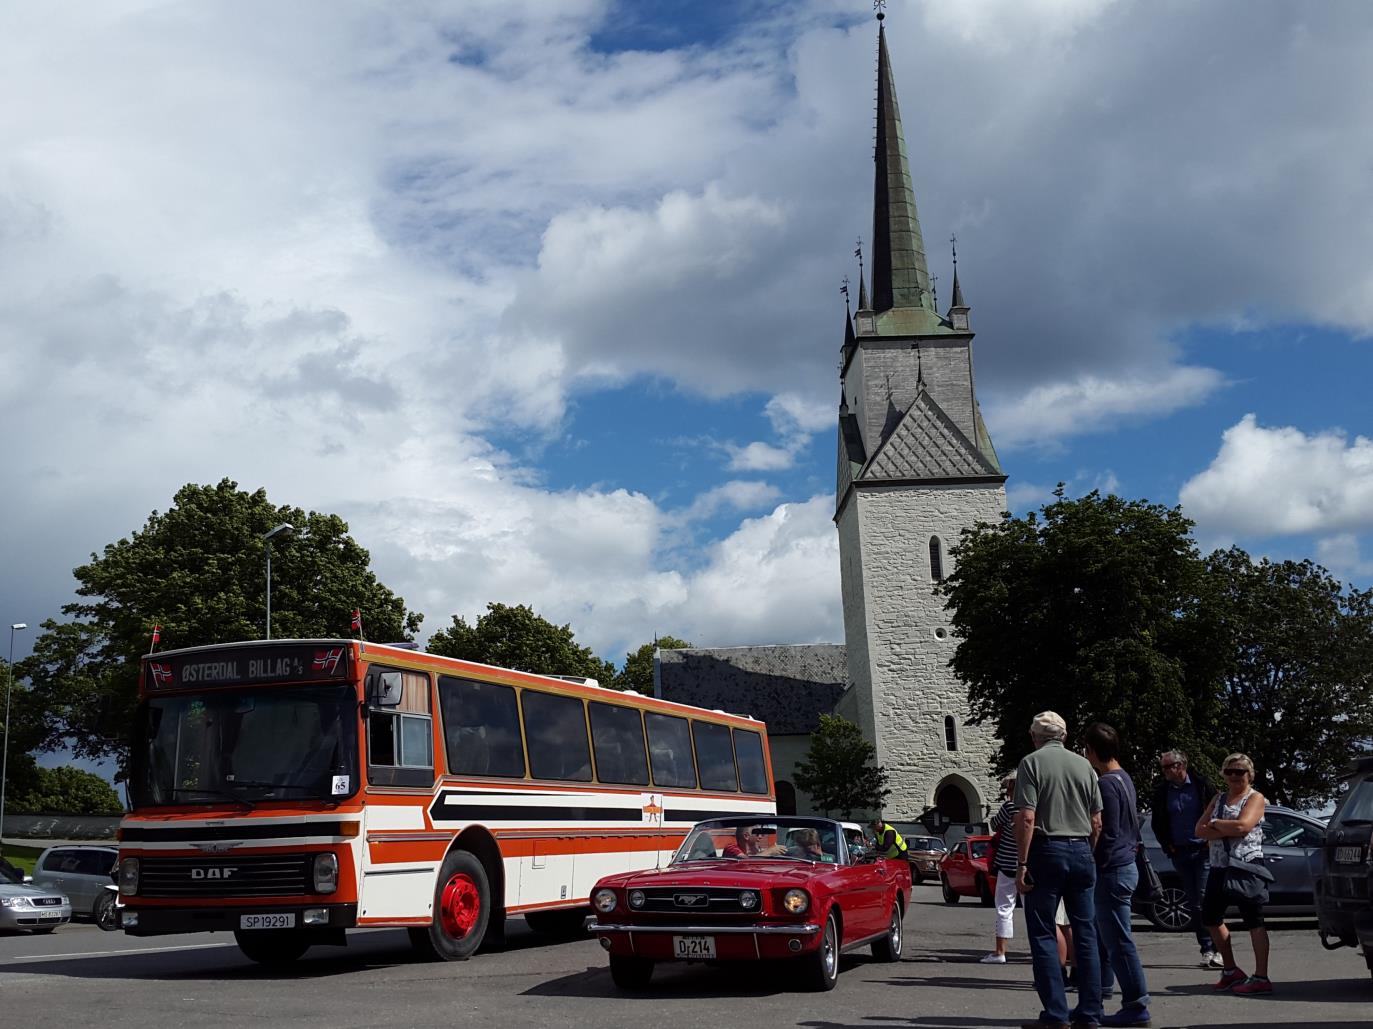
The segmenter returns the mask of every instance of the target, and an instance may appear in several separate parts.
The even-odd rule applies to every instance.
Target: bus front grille
[[[314,892],[310,876],[313,855],[228,855],[230,856],[146,857],[141,859],[138,895],[149,897],[262,897],[297,896]]]

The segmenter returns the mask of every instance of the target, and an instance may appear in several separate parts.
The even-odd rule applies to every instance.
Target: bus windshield
[[[216,690],[206,693],[153,696],[142,706],[136,727],[131,790],[134,807],[182,804],[235,802],[247,805],[270,799],[340,800],[357,790],[357,705],[352,687],[345,685],[319,687],[278,687]]]

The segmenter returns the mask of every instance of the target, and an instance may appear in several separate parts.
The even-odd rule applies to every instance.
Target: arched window
[[[929,544],[931,578],[935,582],[942,581],[944,574],[940,539],[936,536],[931,536]]]
[[[946,746],[946,750],[951,751],[958,751],[957,728],[956,719],[952,716],[946,716],[944,720]]]

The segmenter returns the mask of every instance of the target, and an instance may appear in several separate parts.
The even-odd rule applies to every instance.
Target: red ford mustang
[[[612,977],[620,988],[631,990],[646,986],[658,961],[787,959],[796,961],[803,981],[814,990],[830,990],[836,985],[839,953],[869,944],[878,960],[899,961],[902,944],[902,920],[909,904],[911,881],[908,862],[864,854],[848,845],[840,823],[826,818],[790,816],[768,820],[755,815],[713,819],[696,824],[667,868],[607,876],[591,892],[597,920],[591,927],[609,954]]]

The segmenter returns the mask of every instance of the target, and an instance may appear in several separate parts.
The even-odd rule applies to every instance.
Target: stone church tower
[[[966,526],[997,521],[1006,507],[1005,478],[979,409],[974,383],[969,313],[955,269],[951,305],[942,317],[935,311],[884,29],[879,24],[875,178],[870,290],[860,281],[856,326],[846,318],[841,356],[836,497],[849,688],[836,710],[860,725],[891,777],[886,817],[910,822],[934,806],[954,822],[979,820],[997,797],[988,775],[994,740],[989,728],[967,726],[966,690],[947,665],[954,651],[943,600],[932,589],[951,569],[950,551]]]

